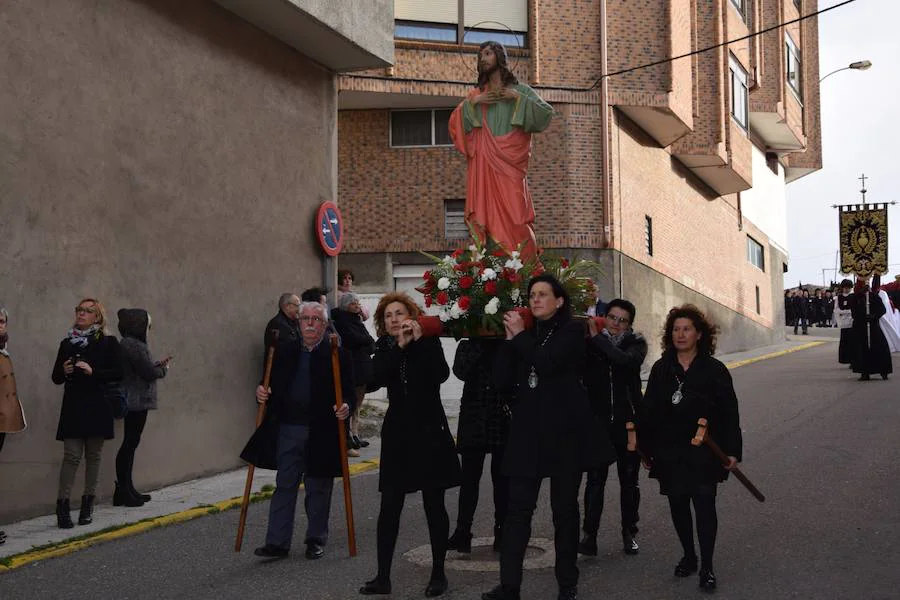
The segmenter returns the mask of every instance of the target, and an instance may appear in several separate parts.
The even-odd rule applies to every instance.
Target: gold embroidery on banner
[[[865,277],[877,273],[885,273],[887,269],[888,230],[887,225],[887,207],[862,210],[841,210],[839,214],[841,265],[841,272],[852,273]]]

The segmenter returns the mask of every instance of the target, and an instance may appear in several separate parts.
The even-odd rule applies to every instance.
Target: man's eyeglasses
[[[95,314],[97,309],[85,307],[76,307],[75,310],[76,314]]]
[[[324,319],[319,316],[299,316],[299,320],[303,322],[316,323],[323,323]]]
[[[626,317],[620,317],[613,315],[608,315],[604,318],[607,320],[617,324],[628,324],[630,320]]]

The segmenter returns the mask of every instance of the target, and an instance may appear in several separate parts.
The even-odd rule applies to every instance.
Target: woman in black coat
[[[853,319],[853,335],[854,349],[851,359],[852,372],[860,374],[859,381],[866,381],[870,379],[870,374],[879,373],[884,381],[892,371],[892,362],[890,348],[880,325],[880,319],[887,311],[877,292],[872,292],[871,289],[879,290],[881,277],[876,275],[872,288],[860,279],[854,293],[850,297],[849,305]]]
[[[391,590],[390,574],[404,500],[407,493],[421,490],[432,550],[432,573],[424,593],[429,598],[443,594],[448,586],[444,565],[449,529],[449,521],[444,502],[445,490],[460,485],[460,468],[440,396],[440,386],[450,375],[439,338],[422,338],[422,329],[416,320],[421,310],[405,293],[387,293],[380,301],[375,314],[376,329],[379,336],[374,357],[374,383],[387,388],[389,407],[383,421],[379,485],[381,501],[377,527],[378,575],[360,588],[361,595],[389,594]]]
[[[691,503],[696,514],[696,526],[700,549],[699,587],[710,592],[717,586],[712,563],[717,529],[717,517],[715,503],[717,484],[725,480],[729,470],[742,458],[742,442],[737,399],[730,374],[724,364],[712,357],[715,350],[717,329],[696,306],[687,304],[669,310],[663,334],[663,355],[652,368],[644,398],[645,411],[639,434],[639,444],[651,463],[650,477],[658,479],[661,493],[668,497],[673,523],[683,549],[683,556],[675,568],[676,577],[686,577],[697,571],[697,557],[694,546]],[[730,459],[727,470],[706,445],[691,445],[700,417],[708,419],[708,432]]]
[[[478,502],[479,487],[486,455],[491,454],[491,476],[493,487],[494,515],[494,550],[500,551],[503,525],[506,514],[508,490],[508,481],[501,471],[509,420],[509,396],[498,392],[494,383],[494,368],[498,352],[504,343],[501,339],[475,338],[461,341],[457,348],[453,366],[453,374],[464,383],[459,416],[456,446],[461,458],[462,480],[459,496],[459,505],[456,529],[449,541],[449,548],[464,553],[471,553],[472,526]]]
[[[836,307],[835,310],[835,319],[840,330],[840,337],[838,355],[838,363],[851,365],[854,351],[852,311],[850,303],[852,296],[853,282],[848,279],[844,279],[841,283],[838,293],[835,298]]]
[[[587,470],[610,464],[616,457],[607,437],[597,437],[586,390],[581,382],[586,350],[584,325],[572,320],[568,294],[554,277],[544,274],[532,279],[528,284],[529,306],[536,322],[534,329],[526,330],[521,314],[512,311],[503,316],[507,339],[498,357],[494,371],[498,390],[515,394],[502,472],[510,478],[507,517],[504,523],[500,565],[501,584],[481,596],[485,600],[511,600],[519,598],[524,558],[531,531],[531,522],[542,480],[549,477],[551,502],[555,530],[556,572],[560,600],[577,598],[578,569],[576,565],[579,529],[578,493],[583,473]]]
[[[84,298],[75,309],[75,322],[65,338],[61,341],[52,373],[52,382],[65,386],[56,439],[64,442],[64,454],[60,473],[57,500],[57,523],[60,528],[74,527],[70,514],[70,494],[82,455],[86,460],[84,489],[78,523],[84,525],[92,522],[92,510],[99,476],[101,455],[104,441],[114,437],[114,411],[107,398],[107,387],[110,382],[121,380],[123,375],[118,342],[115,337],[105,335],[105,310],[96,299]]]
[[[367,386],[372,383],[373,373],[373,365],[374,341],[363,323],[362,307],[357,296],[352,292],[344,292],[339,299],[339,306],[332,311],[332,321],[337,332],[341,336],[342,347],[350,353],[352,359],[354,379],[354,388],[356,400],[350,419],[350,435],[348,442],[355,450],[369,446],[369,442],[359,438],[359,414],[365,395]]]

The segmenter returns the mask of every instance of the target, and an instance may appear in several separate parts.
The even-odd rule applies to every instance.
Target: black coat
[[[495,382],[499,390],[515,394],[508,440],[504,456],[503,473],[510,476],[542,478],[572,470],[583,471],[609,464],[615,460],[615,451],[606,436],[599,436],[582,379],[586,350],[583,325],[559,314],[547,321],[538,322],[535,328],[523,331],[505,343],[498,356],[495,370]],[[533,366],[538,377],[537,387],[530,388],[527,381]]]
[[[851,364],[855,350],[854,328],[840,328],[840,336],[838,356],[838,362],[841,364]],[[836,300],[837,308],[841,310],[849,310],[851,307],[851,298],[854,298],[852,293],[846,296],[842,295],[836,296]]]
[[[98,332],[84,348],[72,345],[68,339],[61,340],[52,373],[52,381],[58,385],[65,384],[63,399],[56,438],[57,440],[99,437],[106,439],[114,439],[114,415],[112,407],[106,398],[105,389],[108,382],[122,380],[123,372],[118,340],[113,336],[108,336]],[[80,368],[67,377],[63,368],[63,363],[76,354],[92,367],[93,375],[87,376]]]
[[[351,356],[355,386],[368,386],[373,380],[373,364],[372,355],[374,351],[374,340],[366,328],[359,314],[334,308],[331,313],[334,326],[341,339],[342,347],[348,350]]]
[[[886,312],[886,308],[877,293],[865,293],[859,292],[849,296],[849,303],[853,319],[853,327],[851,365],[855,373],[875,374],[892,373],[892,360],[889,345],[880,326],[879,320]],[[866,298],[868,298],[869,305],[868,316],[866,310]]]
[[[792,298],[793,308],[793,315],[796,320],[800,318],[809,319],[809,299],[801,296],[796,296]]]
[[[341,475],[340,449],[338,433],[338,420],[334,414],[335,392],[330,346],[327,337],[313,350],[310,365],[310,377],[311,393],[309,408],[309,436],[304,459],[304,472],[311,477],[336,477]],[[298,369],[302,348],[302,341],[280,341],[276,346],[270,383],[272,392],[267,405],[264,421],[250,439],[241,454],[243,460],[258,467],[273,470],[277,468],[277,446],[280,417],[285,402],[290,398],[291,386]],[[344,401],[352,410],[355,400],[349,355],[343,349],[339,349],[342,394]]]
[[[420,490],[445,489],[458,486],[461,480],[460,466],[440,396],[440,386],[450,375],[439,338],[424,338],[410,343],[402,350],[389,335],[377,340],[374,361],[374,380],[377,385],[387,387],[389,406],[383,421],[381,436],[382,441],[379,480],[379,491],[389,490],[408,493]]]
[[[269,347],[275,338],[272,332],[278,330],[278,336],[277,338],[279,342],[302,342],[302,337],[299,322],[290,320],[285,313],[280,310],[267,324],[264,334],[264,345],[263,364],[265,364],[266,357]]]
[[[641,405],[641,386],[640,371],[648,350],[646,341],[641,334],[627,332],[618,347],[602,333],[587,340],[587,363],[583,380],[587,388],[593,414],[600,424],[604,425],[612,443],[618,445],[625,445],[627,441],[626,421],[638,424]]]
[[[464,382],[460,408],[457,437],[457,450],[462,453],[467,451],[491,453],[505,445],[508,432],[510,399],[505,395],[497,392],[493,376],[496,357],[503,344],[502,339],[474,338],[459,342],[454,360],[453,369],[454,375]]]
[[[642,450],[652,461],[650,477],[659,479],[662,491],[688,489],[699,484],[713,484],[726,480],[728,473],[706,444],[697,447],[691,444],[701,417],[708,419],[708,434],[721,448],[726,455],[742,459],[742,436],[739,419],[738,403],[730,373],[723,363],[710,356],[698,354],[686,373],[678,362],[674,351],[669,350],[653,365],[644,397],[644,415],[639,432],[638,441]],[[671,398],[678,387],[678,379],[683,382],[681,403],[674,405]]]

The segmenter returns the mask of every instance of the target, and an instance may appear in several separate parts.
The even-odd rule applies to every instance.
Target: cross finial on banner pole
[[[866,204],[866,194],[867,190],[865,184],[867,178],[864,173],[858,179],[861,181],[862,185],[860,192],[862,196],[862,202],[865,207]]]

